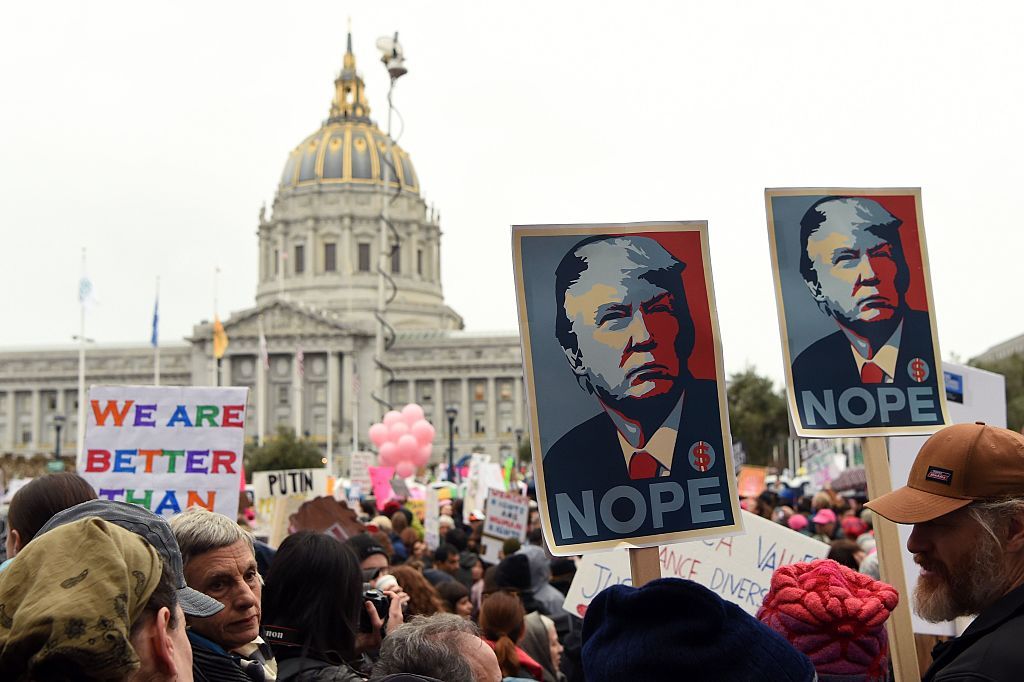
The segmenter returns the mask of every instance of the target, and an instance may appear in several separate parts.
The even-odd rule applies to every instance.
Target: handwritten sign
[[[499,559],[498,554],[507,538],[518,538],[522,543],[526,538],[526,530],[529,511],[529,499],[521,495],[496,489],[490,489],[486,498],[485,517],[482,533],[482,545],[481,558],[495,564]]]
[[[262,519],[270,519],[273,515],[275,498],[294,497],[301,501],[311,500],[321,495],[327,494],[328,486],[328,475],[326,469],[292,469],[282,470],[253,472],[252,476],[254,497],[256,501],[257,513]]]
[[[352,453],[351,457],[349,478],[352,486],[358,486],[359,491],[363,494],[365,494],[372,489],[372,485],[368,467],[375,465],[376,457],[373,453],[358,451]]]
[[[823,558],[828,554],[829,546],[743,510],[744,535],[671,544],[660,547],[659,553],[663,577],[674,577],[692,580],[710,589],[754,615],[768,592],[772,573],[781,566]],[[631,584],[629,557],[624,549],[585,555],[580,563],[564,604],[565,609],[581,617],[592,599],[603,589],[616,584]]]
[[[190,506],[197,505],[232,518],[237,515],[247,388],[152,387],[148,386],[92,386],[89,391],[85,445],[77,466],[79,472],[96,490],[100,498],[138,504],[160,515],[173,515]]]

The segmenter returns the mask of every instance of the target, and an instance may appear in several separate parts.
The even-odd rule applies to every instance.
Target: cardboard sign
[[[919,189],[846,189],[766,189],[767,218],[791,417],[799,436],[865,436],[927,434],[948,423],[941,357],[938,346]]]
[[[526,540],[527,525],[529,510],[529,498],[518,494],[490,488],[486,500],[484,524],[482,528],[481,558],[491,563],[497,563],[504,541],[509,538],[518,538],[521,542]]]
[[[463,523],[469,524],[472,512],[476,510],[482,510],[485,506],[489,489],[505,490],[504,476],[500,465],[491,461],[490,455],[473,454],[471,458],[466,479],[466,489],[464,497],[463,516]]]
[[[350,464],[350,473],[349,477],[352,486],[358,486],[360,493],[365,494],[372,489],[372,484],[369,471],[369,467],[375,465],[377,458],[373,453],[357,451],[352,453]]]
[[[92,386],[89,392],[84,450],[77,464],[78,473],[95,488],[100,498],[138,504],[160,515],[173,515],[194,504],[235,519],[238,508],[247,388],[222,388],[130,386]]]
[[[298,495],[306,499],[312,499],[318,496],[328,494],[328,476],[327,469],[300,469],[253,472],[252,476],[254,495],[257,500],[272,497],[281,497],[293,495]]]
[[[426,501],[423,520],[424,530],[424,540],[428,550],[432,552],[439,546],[440,542],[439,519],[439,490],[432,486],[426,491]]]
[[[756,613],[769,589],[772,573],[781,566],[827,557],[830,546],[743,510],[745,534],[726,538],[699,540],[662,546],[659,551],[662,576],[692,580],[714,591],[724,599],[740,606],[752,615]],[[614,584],[632,584],[628,554],[624,549],[585,555],[580,562],[564,603],[564,608],[582,618],[590,601],[602,590]]]
[[[747,465],[740,468],[737,485],[739,495],[744,498],[757,497],[760,493],[766,489],[767,467]]]
[[[688,539],[733,534],[741,530],[728,425],[723,368],[705,222],[571,226],[514,226],[512,235],[520,327],[531,420],[531,440],[543,530],[548,547],[554,555],[569,555],[621,546],[647,547]]]

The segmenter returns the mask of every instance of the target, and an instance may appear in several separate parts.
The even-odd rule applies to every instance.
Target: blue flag
[[[159,300],[157,296],[154,305],[154,309],[152,321],[151,344],[154,348],[158,346],[158,323],[159,319],[158,308]]]

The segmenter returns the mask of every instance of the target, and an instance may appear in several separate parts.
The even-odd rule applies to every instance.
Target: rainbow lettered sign
[[[85,445],[77,470],[96,490],[100,498],[137,504],[161,515],[176,514],[189,506],[198,505],[233,519],[237,515],[247,388],[154,387],[150,386],[92,386],[89,391]]]

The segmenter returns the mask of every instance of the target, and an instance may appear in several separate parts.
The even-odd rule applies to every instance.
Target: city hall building
[[[190,338],[160,346],[160,383],[173,385],[228,385],[249,387],[246,435],[253,443],[276,433],[279,427],[291,428],[326,448],[329,432],[336,471],[345,472],[354,437],[366,448],[368,426],[381,418],[382,407],[374,392],[380,375],[386,379],[385,400],[400,409],[407,401],[421,404],[437,431],[433,461],[447,459],[449,408],[455,408],[455,457],[476,451],[503,457],[512,454],[527,428],[519,334],[464,332],[462,318],[445,303],[441,283],[441,228],[437,214],[425,204],[410,154],[390,141],[373,121],[349,41],[327,120],[288,154],[271,211],[260,210],[258,226],[259,264],[254,307],[232,313],[223,323],[230,345],[216,367],[212,351],[213,325],[205,320],[195,326]],[[70,455],[76,448],[78,408],[78,347],[35,347],[0,351],[0,454],[30,455],[54,453],[56,426],[64,417],[61,450]],[[154,354],[149,344],[88,346],[85,367],[85,384],[153,384]],[[387,349],[382,353],[383,369],[377,363],[378,312],[382,263]],[[387,252],[381,245],[382,215],[387,213]],[[266,341],[267,363],[261,350],[261,334]]]

